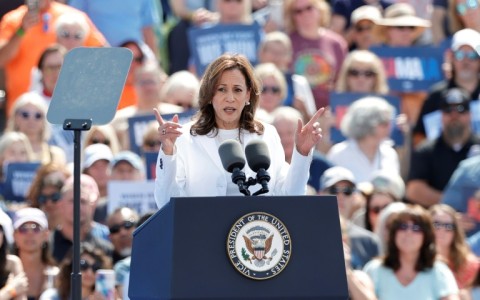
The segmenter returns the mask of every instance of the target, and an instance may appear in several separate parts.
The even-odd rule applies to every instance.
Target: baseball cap
[[[397,200],[401,200],[405,194],[405,184],[403,180],[400,175],[394,172],[389,172],[384,170],[380,170],[375,172],[372,177],[371,181],[373,192],[377,192],[386,193],[392,196]]]
[[[480,49],[480,33],[473,29],[467,28],[460,30],[455,33],[452,38],[451,46],[451,50],[454,51],[458,50],[461,46],[465,46],[463,45],[469,46],[474,49],[479,53]]]
[[[350,19],[352,24],[355,24],[362,20],[368,20],[374,22],[379,21],[382,17],[381,12],[377,7],[370,5],[362,5],[353,11]]]
[[[440,108],[443,109],[453,105],[463,105],[466,110],[469,110],[469,103],[471,99],[471,95],[466,91],[464,89],[458,88],[450,88],[442,95],[440,104]]]
[[[84,159],[83,163],[82,168],[83,169],[89,168],[92,164],[99,160],[106,160],[109,162],[113,159],[113,155],[111,149],[107,145],[100,143],[96,143],[98,144],[94,144],[87,146],[84,150]]]
[[[142,160],[140,156],[133,152],[129,151],[121,151],[115,155],[111,161],[111,165],[113,169],[118,163],[123,161],[127,162],[136,169],[141,172],[143,172],[145,168]]]
[[[323,190],[328,188],[332,186],[341,181],[348,181],[355,185],[355,179],[353,173],[349,170],[343,167],[339,166],[335,166],[325,170],[320,179],[320,189]]]
[[[41,210],[37,208],[30,207],[26,207],[26,208],[19,209],[15,214],[13,225],[14,229],[17,229],[22,225],[28,222],[32,222],[36,223],[43,229],[47,229],[48,227],[48,222],[45,213]]]

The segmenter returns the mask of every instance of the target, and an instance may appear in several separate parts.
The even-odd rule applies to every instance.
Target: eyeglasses
[[[244,1],[242,0],[223,0],[223,2],[227,3],[238,2],[236,3],[241,3]]]
[[[479,56],[475,51],[468,51],[458,50],[453,52],[455,60],[460,61],[464,60],[466,58],[469,60],[476,60],[480,57]]]
[[[116,234],[116,233],[120,232],[121,228],[123,228],[127,230],[132,228],[135,226],[135,222],[129,221],[124,221],[123,223],[119,224],[113,225],[110,227],[109,228],[111,234]]]
[[[369,211],[374,214],[379,214],[386,206],[386,205],[384,206],[373,206],[369,207]]]
[[[77,40],[81,40],[85,37],[84,36],[83,34],[78,32],[76,33],[71,33],[67,31],[60,31],[58,35],[60,38],[69,39],[71,38]]]
[[[468,112],[469,111],[469,107],[463,104],[458,104],[456,105],[448,105],[441,108],[442,112],[449,114],[453,112],[456,112],[460,114],[464,114]]]
[[[402,223],[398,226],[398,230],[401,231],[405,231],[409,230],[416,233],[423,232],[423,228],[418,224],[414,224]]]
[[[46,204],[45,203],[49,200],[50,200],[54,203],[58,202],[61,198],[61,194],[60,192],[56,192],[50,195],[46,195],[42,194],[38,196],[38,201],[40,205]]]
[[[403,30],[407,30],[412,31],[417,27],[411,26],[393,26],[392,28],[403,31]]]
[[[24,234],[25,234],[30,231],[36,234],[41,232],[42,230],[42,228],[37,224],[32,223],[30,224],[22,224],[17,230],[19,233]]]
[[[472,9],[476,9],[478,6],[477,0],[468,0],[464,3],[460,3],[456,5],[456,9],[459,14],[459,15],[464,16],[467,12],[467,10]]]
[[[333,186],[329,188],[328,187],[327,192],[330,194],[336,195],[340,193],[342,193],[347,196],[349,196],[353,194],[355,190],[355,188],[353,187],[348,187],[340,188]]]
[[[93,144],[97,144],[99,143],[104,144],[108,146],[110,145],[110,140],[106,139],[103,140],[94,138],[91,140],[92,145]]]
[[[356,77],[363,76],[367,78],[371,78],[375,76],[376,76],[376,72],[375,72],[371,70],[366,70],[364,71],[356,69],[349,69],[347,73],[349,76]]]
[[[293,13],[296,15],[299,15],[305,12],[309,12],[313,10],[314,7],[311,5],[309,5],[302,8],[299,8],[293,9]]]
[[[30,119],[28,118],[32,117],[36,120],[39,120],[43,118],[43,114],[39,112],[31,113],[33,112],[23,111],[21,110],[17,113],[24,119]]]
[[[144,146],[147,146],[151,148],[158,146],[161,146],[161,141],[155,140],[147,140],[144,142]]]
[[[447,231],[453,231],[455,228],[455,224],[453,223],[444,223],[439,221],[435,221],[434,220],[433,225],[436,230],[445,229]]]
[[[354,27],[355,31],[360,32],[369,31],[374,27],[372,26],[358,26],[360,25]]]
[[[90,269],[94,272],[95,272],[100,269],[101,269],[101,265],[98,263],[97,262],[93,264],[88,263],[86,260],[82,259],[80,261],[80,270],[83,271],[88,271],[86,270]]]
[[[262,90],[262,94],[269,93],[276,94],[274,95],[279,94],[280,94],[280,87],[276,86],[264,86]]]

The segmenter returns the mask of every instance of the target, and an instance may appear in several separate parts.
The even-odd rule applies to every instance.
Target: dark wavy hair
[[[206,135],[213,131],[213,137],[219,133],[216,127],[215,112],[211,102],[216,92],[217,86],[221,76],[225,71],[237,69],[242,73],[245,78],[247,88],[250,92],[250,105],[246,105],[243,110],[240,119],[239,130],[244,129],[251,133],[263,134],[264,127],[259,121],[255,120],[254,116],[259,103],[260,83],[254,74],[253,67],[245,56],[237,54],[233,55],[225,54],[215,60],[208,66],[202,79],[199,94],[199,109],[197,113],[194,117],[195,122],[190,129],[190,135]]]
[[[419,255],[414,269],[419,272],[432,268],[436,258],[435,239],[433,226],[429,211],[418,205],[409,205],[406,209],[394,215],[394,216],[390,221],[388,226],[389,230],[389,237],[387,247],[387,252],[383,262],[385,266],[396,271],[401,267],[400,262],[400,253],[396,244],[396,240],[395,238],[401,224],[411,221],[415,224],[418,224],[422,230],[423,238],[423,242],[419,251]]]
[[[5,232],[2,225],[1,227],[0,225],[0,229],[3,233],[2,246],[1,244],[0,251],[0,285],[1,287],[5,286],[6,283],[8,279],[9,275],[12,270],[7,269],[7,254],[9,254],[9,246],[7,241]]]

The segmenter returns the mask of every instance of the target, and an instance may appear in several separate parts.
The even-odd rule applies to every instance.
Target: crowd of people
[[[47,113],[66,55],[76,47],[125,47],[132,53],[132,60],[114,118],[109,124],[95,125],[82,135],[81,184],[80,202],[82,293],[84,299],[103,299],[95,289],[95,271],[114,268],[116,275],[117,297],[126,299],[133,230],[175,196],[208,196],[243,195],[240,184],[233,182],[218,153],[219,145],[232,140],[241,147],[259,139],[266,143],[270,158],[268,195],[336,195],[341,226],[350,299],[480,299],[480,1],[476,0],[357,0],[144,0],[132,1],[56,0],[17,1],[0,8],[0,86],[4,115],[0,147],[0,299],[69,299],[73,236],[73,133],[47,121]],[[397,85],[399,68],[387,58],[401,56],[402,50],[412,56],[431,59],[402,71],[415,73],[419,66],[439,80],[427,85],[406,80]],[[20,163],[36,167],[21,199],[10,199],[6,186],[12,183],[10,175]],[[148,182],[153,203],[144,206],[120,202],[118,189],[139,185],[137,193],[143,192]],[[220,49],[229,49],[205,63],[204,58]],[[255,177],[256,170],[245,164],[245,177]]]

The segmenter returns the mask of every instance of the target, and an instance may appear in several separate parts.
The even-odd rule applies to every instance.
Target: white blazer
[[[177,139],[174,155],[166,155],[160,150],[157,161],[155,187],[155,199],[159,209],[169,202],[171,197],[227,196],[227,184],[232,183],[231,174],[224,169],[219,155],[217,143],[215,138],[205,135],[193,136],[189,133],[192,122],[182,126],[182,135]],[[261,139],[268,145],[271,163],[268,172],[271,178],[268,184],[269,192],[265,195],[305,195],[306,187],[309,176],[309,171],[313,150],[306,157],[294,150],[291,166],[285,162],[284,151],[277,131],[272,125],[263,123],[265,128],[263,136],[253,133],[243,132],[242,140],[244,149],[253,139]],[[247,178],[251,177],[255,178],[256,174],[246,164],[243,170]],[[249,188],[252,193],[258,190],[262,187],[258,184]],[[237,195],[242,195],[239,191]]]

